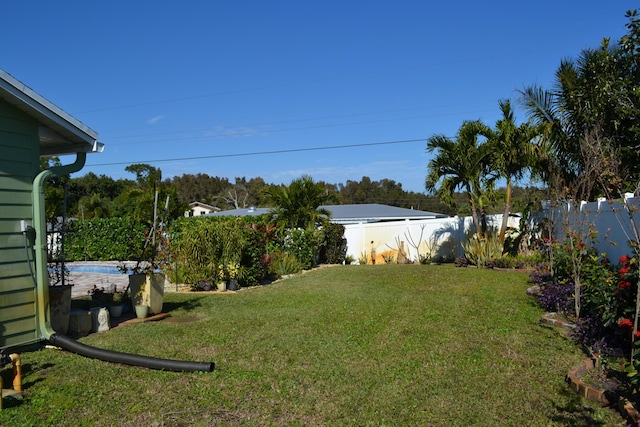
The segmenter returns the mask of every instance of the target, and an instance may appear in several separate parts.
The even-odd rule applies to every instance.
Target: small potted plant
[[[149,306],[145,302],[145,288],[146,284],[145,282],[141,282],[140,286],[136,293],[134,297],[134,303],[135,301],[134,307],[136,314],[137,318],[147,318],[149,311]]]
[[[118,318],[122,316],[123,308],[124,292],[120,291],[116,288],[112,295],[111,300],[111,304],[109,305],[109,309],[111,317]]]
[[[152,261],[141,261],[136,263],[134,267],[129,267],[122,262],[118,267],[121,272],[125,274],[129,273],[129,289],[133,307],[137,304],[137,299],[144,301],[144,304],[148,306],[148,311],[153,314],[157,314],[161,313],[163,304],[165,275],[161,271],[160,266]],[[141,298],[137,298],[138,294]]]
[[[245,268],[236,263],[229,263],[222,266],[222,275],[224,282],[224,286],[226,288],[221,290],[227,290],[236,291],[238,288],[238,281],[244,278],[245,274]]]
[[[90,289],[87,293],[91,298],[93,302],[100,306],[106,306],[111,303],[112,294],[106,291],[104,287],[99,288],[95,284],[92,289]]]

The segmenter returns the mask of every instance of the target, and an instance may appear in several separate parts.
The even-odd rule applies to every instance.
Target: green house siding
[[[38,339],[35,303],[35,283],[28,263],[33,263],[33,235],[29,236],[25,250],[25,235],[21,232],[20,221],[25,220],[33,221],[32,183],[39,170],[39,149],[38,126],[31,118],[0,99],[0,348],[27,343]]]

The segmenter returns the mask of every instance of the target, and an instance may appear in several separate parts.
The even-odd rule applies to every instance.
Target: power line
[[[474,105],[485,105],[488,103],[494,104],[496,100],[484,100],[479,101],[439,105],[412,107],[414,108],[406,108],[337,115],[321,116],[283,120],[278,120],[269,122],[253,123],[247,123],[225,127],[225,130],[230,129],[262,127],[301,122],[306,122],[337,119],[365,116],[380,115],[385,114],[424,110],[436,110],[441,111],[446,108],[451,107],[460,107]],[[201,128],[187,128],[171,131],[158,131],[150,133],[144,133],[132,134],[128,132],[122,136],[118,136],[118,131],[127,131],[141,129],[148,129],[149,126],[124,129],[119,129],[115,132],[115,136],[108,137],[110,141],[126,138],[141,138],[160,135],[177,134],[188,132],[198,132],[211,131],[212,126]],[[491,110],[484,110],[441,113],[431,115],[408,117],[413,118],[435,117],[445,115],[452,115],[478,113],[486,112],[495,110],[495,107]],[[277,114],[288,114],[286,112]],[[217,119],[220,121],[228,119]],[[362,122],[355,122],[356,125]],[[402,117],[398,119],[403,119],[407,117]],[[296,130],[305,128],[297,128]]]
[[[216,155],[188,157],[164,159],[145,160],[121,162],[101,163],[90,165],[86,165],[90,167],[99,166],[125,165],[137,163],[157,163],[175,161],[181,161],[207,159],[218,158],[243,157],[251,156],[290,153],[298,152],[315,151],[339,149],[373,146],[387,145],[420,142],[425,142],[427,139],[421,138],[422,139],[402,140],[369,143],[353,144],[349,144],[321,147],[314,147],[278,150],[241,153],[224,154]]]
[[[268,85],[231,90],[188,96],[121,105],[117,106],[103,107],[71,113],[75,115],[100,112],[126,109],[144,106],[179,102],[218,96],[249,92],[261,91],[278,88],[293,86],[305,85],[327,81],[337,80],[350,79],[371,75],[384,74],[395,71],[404,70],[414,70],[424,68],[431,68],[457,64],[482,61],[492,59],[526,56],[537,53],[542,53],[551,52],[573,46],[555,46],[550,48],[513,51],[495,54],[429,63],[421,63],[404,66],[381,69],[365,72],[338,75],[280,83]]]
[[[181,141],[192,140],[199,140],[215,138],[250,136],[261,134],[270,134],[294,131],[314,129],[322,129],[336,127],[352,126],[368,124],[375,124],[409,120],[415,120],[429,118],[449,116],[455,116],[463,114],[467,115],[475,113],[487,112],[492,110],[477,110],[472,111],[434,114],[395,118],[371,120],[367,120],[355,122],[350,122],[323,124],[290,128],[262,130],[250,130],[242,132],[233,132],[233,129],[243,129],[250,126],[239,126],[226,128],[216,134],[163,139],[155,139],[139,141],[130,141],[119,143],[116,142],[108,144],[113,146],[128,145],[126,146],[145,144],[167,142],[174,142],[178,139]]]

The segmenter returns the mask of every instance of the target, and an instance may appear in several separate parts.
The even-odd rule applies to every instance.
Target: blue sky
[[[134,177],[123,170],[129,163],[149,163],[162,169],[164,177],[198,172],[228,178],[261,176],[267,183],[287,183],[303,174],[335,184],[368,176],[375,181],[386,178],[402,183],[404,190],[422,192],[429,155],[425,152],[426,139],[435,134],[453,136],[465,119],[480,119],[491,125],[499,118],[498,101],[505,98],[516,99],[518,89],[535,83],[550,88],[560,59],[577,57],[582,49],[598,47],[603,36],[616,40],[625,33],[625,11],[636,6],[632,1],[610,0],[513,2],[509,1],[474,2],[380,1],[146,1],[60,1],[11,2],[3,7],[1,68],[98,132],[105,152],[89,156],[81,175],[90,171],[115,178]],[[524,113],[518,111],[517,120],[525,120]]]

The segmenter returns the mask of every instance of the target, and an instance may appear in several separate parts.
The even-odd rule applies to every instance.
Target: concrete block
[[[92,317],[90,312],[86,310],[76,309],[70,311],[69,318],[69,334],[73,336],[83,336],[88,334],[92,329]]]

